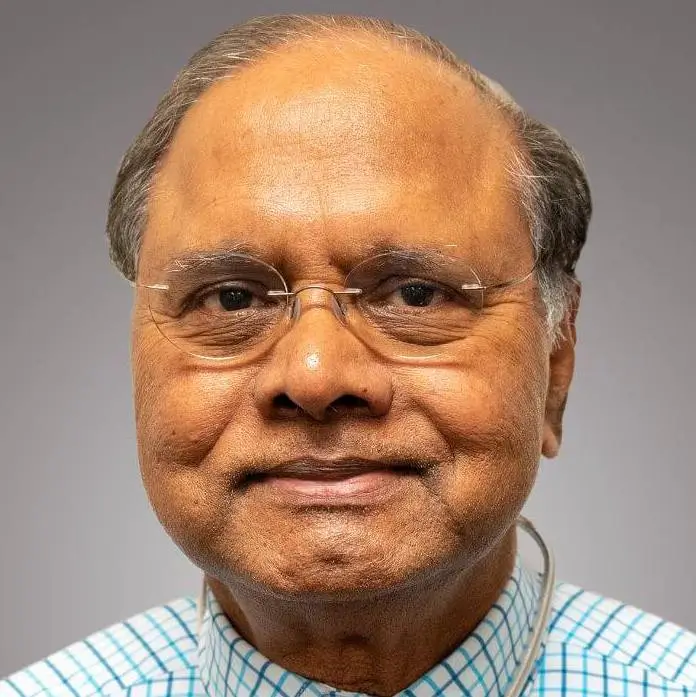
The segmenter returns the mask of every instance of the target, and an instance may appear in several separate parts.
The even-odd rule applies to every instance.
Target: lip
[[[430,467],[430,463],[407,460],[378,461],[359,459],[321,460],[309,458],[280,464],[263,471],[251,474],[246,480],[249,486],[279,502],[304,506],[363,506],[381,503],[401,492]]]

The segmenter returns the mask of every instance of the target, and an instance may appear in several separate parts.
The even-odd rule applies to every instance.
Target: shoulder
[[[85,697],[95,695],[135,694],[139,685],[151,686],[163,682],[170,687],[154,694],[179,694],[171,689],[173,683],[181,681],[192,687],[196,664],[197,644],[195,635],[196,619],[196,600],[192,597],[184,597],[167,604],[156,607],[94,634],[0,681],[0,697],[44,697],[48,695],[59,697]],[[194,694],[190,689],[180,694]]]
[[[581,694],[641,694],[645,695],[696,694],[696,635],[680,626],[632,606],[585,590],[568,583],[560,583],[556,586],[547,644],[539,673],[540,692],[567,694],[581,690]]]

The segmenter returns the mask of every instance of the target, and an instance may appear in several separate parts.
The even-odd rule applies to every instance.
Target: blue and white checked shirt
[[[197,611],[196,600],[189,596],[153,609],[93,635],[0,682],[0,697],[34,696],[81,697],[100,695],[140,697],[186,697],[195,696],[349,697],[357,693],[341,691],[290,672],[269,661],[236,633],[210,592],[208,606],[199,639],[196,635]],[[632,696],[696,695],[696,635],[645,612],[565,583],[556,585],[549,632],[536,668],[523,690],[524,696],[590,695]],[[398,695],[402,697],[433,697],[437,695],[469,695],[476,697],[504,695],[528,639],[535,615],[540,591],[540,576],[524,567],[518,555],[514,572],[497,602],[470,636],[447,658]]]

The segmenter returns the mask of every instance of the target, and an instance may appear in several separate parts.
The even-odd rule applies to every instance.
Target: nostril
[[[361,418],[364,417],[370,417],[375,415],[375,410],[369,401],[352,394],[344,394],[333,401],[328,407],[326,411],[329,418],[333,415],[340,418],[344,416]]]
[[[339,397],[330,403],[326,409],[326,412],[347,414],[352,413],[370,413],[370,406],[367,400],[350,394],[346,394]],[[278,415],[296,415],[302,411],[314,414],[315,410],[309,407],[309,405],[305,406],[294,401],[287,394],[283,393],[275,396],[272,401],[272,407],[274,412]],[[324,413],[324,409],[319,410]]]
[[[333,411],[354,411],[358,410],[360,411],[369,410],[369,403],[364,399],[354,395],[346,394],[338,398],[331,403],[330,408]]]
[[[273,398],[273,406],[274,410],[284,412],[290,411],[295,412],[299,410],[299,406],[285,394],[279,394]]]

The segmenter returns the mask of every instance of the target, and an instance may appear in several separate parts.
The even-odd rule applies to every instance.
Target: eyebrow
[[[228,242],[208,249],[192,250],[184,252],[168,262],[165,268],[165,273],[172,275],[193,271],[212,271],[223,270],[228,267],[242,254],[275,266],[274,262],[264,259],[265,253],[258,247],[252,243],[238,241]],[[455,244],[440,245],[436,247],[428,247],[421,245],[406,246],[382,241],[372,241],[362,249],[362,253],[358,258],[353,260],[352,266],[363,260],[377,255],[389,253],[403,254],[405,256],[416,254],[423,258],[431,257],[440,257],[446,255],[448,249],[459,246]]]
[[[225,244],[205,250],[189,250],[169,261],[165,268],[166,274],[175,274],[188,271],[212,268],[223,268],[230,265],[239,255],[249,256],[263,260],[263,254],[259,248],[252,244],[241,242],[226,242]]]

